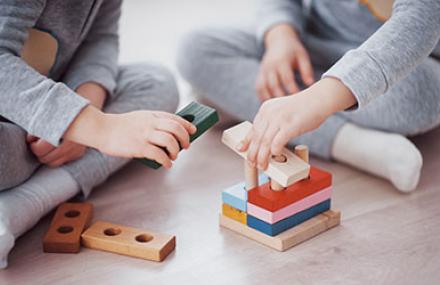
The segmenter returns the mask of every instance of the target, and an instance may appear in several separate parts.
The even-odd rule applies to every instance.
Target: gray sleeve
[[[289,24],[295,28],[299,33],[302,33],[304,24],[304,17],[302,1],[300,0],[259,0],[257,8],[257,38],[262,42],[264,41],[264,37],[267,31],[277,24]]]
[[[36,1],[0,0],[0,115],[20,126],[29,133],[44,139],[54,145],[58,145],[62,136],[72,122],[84,107],[88,105],[88,101],[76,94],[64,84],[55,82],[42,75],[26,64],[19,56],[28,34],[28,29],[34,26],[45,5],[45,0]]]
[[[393,13],[390,19],[357,49],[347,52],[323,77],[334,77],[340,79],[352,92],[357,100],[359,109],[365,106],[373,99],[385,93],[395,84],[404,78],[433,51],[440,38],[440,0],[396,0],[393,7]]]
[[[105,0],[100,8],[93,24],[86,38],[77,51],[63,79],[63,80],[72,90],[76,90],[81,84],[88,82],[94,82],[99,84],[105,88],[111,97],[116,86],[116,80],[119,50],[118,24],[121,13],[121,0]]]

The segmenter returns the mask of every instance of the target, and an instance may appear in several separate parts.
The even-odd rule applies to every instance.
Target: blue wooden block
[[[270,224],[250,215],[247,216],[247,222],[248,226],[266,234],[270,236],[274,236],[299,224],[317,215],[330,209],[331,202],[330,198],[312,207],[280,221],[274,224]]]
[[[222,193],[222,199],[223,203],[227,204],[235,208],[244,212],[246,212],[247,208],[247,192],[245,188],[245,183],[241,182],[224,190]],[[266,175],[262,174],[259,177],[259,185],[266,184],[269,180],[269,179]]]

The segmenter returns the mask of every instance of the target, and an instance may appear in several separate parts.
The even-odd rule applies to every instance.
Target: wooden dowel
[[[244,163],[245,184],[245,186],[246,190],[250,190],[258,186],[258,170],[256,167],[252,167],[249,163],[249,162],[245,160]]]
[[[276,180],[271,179],[270,181],[271,189],[274,191],[281,191],[285,189],[282,185],[275,181]],[[287,161],[287,158],[283,155],[277,155],[279,156],[274,156],[271,158],[278,162],[282,163]]]
[[[305,145],[299,145],[295,147],[294,152],[297,156],[307,163],[309,163],[309,151],[307,146]]]

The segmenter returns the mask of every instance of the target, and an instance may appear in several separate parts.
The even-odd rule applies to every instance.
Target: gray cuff
[[[262,22],[258,24],[257,29],[257,38],[260,43],[264,44],[264,38],[267,32],[273,27],[280,24],[288,24],[295,28],[299,35],[303,33],[303,16],[301,12],[283,11],[278,13],[274,13],[265,17]]]
[[[75,90],[81,85],[88,82],[92,82],[96,83],[100,85],[107,90],[109,96],[112,96],[116,87],[116,83],[115,81],[114,74],[105,67],[96,65],[92,66],[88,65],[76,69],[68,73],[63,80],[66,85],[73,90]]]
[[[75,93],[62,83],[56,83],[47,94],[51,104],[42,104],[32,116],[30,122],[29,132],[33,135],[42,138],[55,146],[59,145],[62,137],[68,128],[77,116],[89,103],[89,101]]]
[[[339,79],[345,86],[351,90],[357,101],[359,109],[363,108],[372,100],[386,92],[388,88],[388,83],[381,67],[366,51],[356,50],[352,50],[347,53],[332,67],[328,71],[321,76],[324,77],[333,77]]]

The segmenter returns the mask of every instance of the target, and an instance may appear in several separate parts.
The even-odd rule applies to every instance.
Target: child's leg
[[[201,96],[205,96],[209,101],[235,119],[253,121],[261,103],[257,97],[255,85],[264,49],[258,42],[254,33],[231,29],[209,29],[194,32],[188,35],[182,43],[178,57],[178,68],[183,76]],[[294,140],[294,144],[307,144],[313,154],[323,158],[330,159],[331,155],[331,148],[335,136],[341,126],[345,123],[346,119],[340,116],[332,116],[318,129]],[[315,79],[319,78],[323,72],[315,66]]]
[[[53,169],[42,167],[26,182],[0,194],[0,268],[6,267],[7,256],[14,243],[14,239],[30,228],[44,215],[60,203],[74,196],[81,190],[86,197],[92,188],[102,182],[110,175],[128,162],[128,160],[106,156],[94,150],[88,150],[85,157],[59,168]],[[172,75],[162,67],[144,64],[121,67],[119,73],[117,81],[118,85],[115,95],[107,104],[106,111],[116,113],[126,112],[140,109],[161,110],[172,112],[176,110],[178,103],[178,92]]]
[[[26,141],[26,132],[21,128],[14,124],[0,121],[0,191],[13,187],[20,184],[31,176],[38,166],[39,164],[28,148]]]
[[[385,94],[360,111],[352,112],[347,112],[340,114],[353,123],[363,127],[383,131],[374,131],[350,125],[344,126],[338,134],[334,142],[332,155],[338,160],[391,180],[398,189],[408,192],[415,189],[418,182],[422,165],[422,158],[420,153],[417,149],[405,136],[423,133],[440,125],[440,74],[440,63],[428,58],[415,71]]]
[[[152,64],[137,64],[135,65],[123,66],[120,68],[117,80],[117,86],[114,98],[105,106],[105,112],[112,113],[123,113],[141,109],[152,110],[161,110],[170,112],[174,112],[177,108],[179,100],[178,92],[175,81],[172,74],[167,70],[160,66]],[[129,159],[120,158],[108,156],[90,148],[82,159],[68,164],[62,167],[73,176],[80,186],[85,197],[88,196],[92,188],[106,180],[111,174],[119,169],[124,165],[129,162]]]

